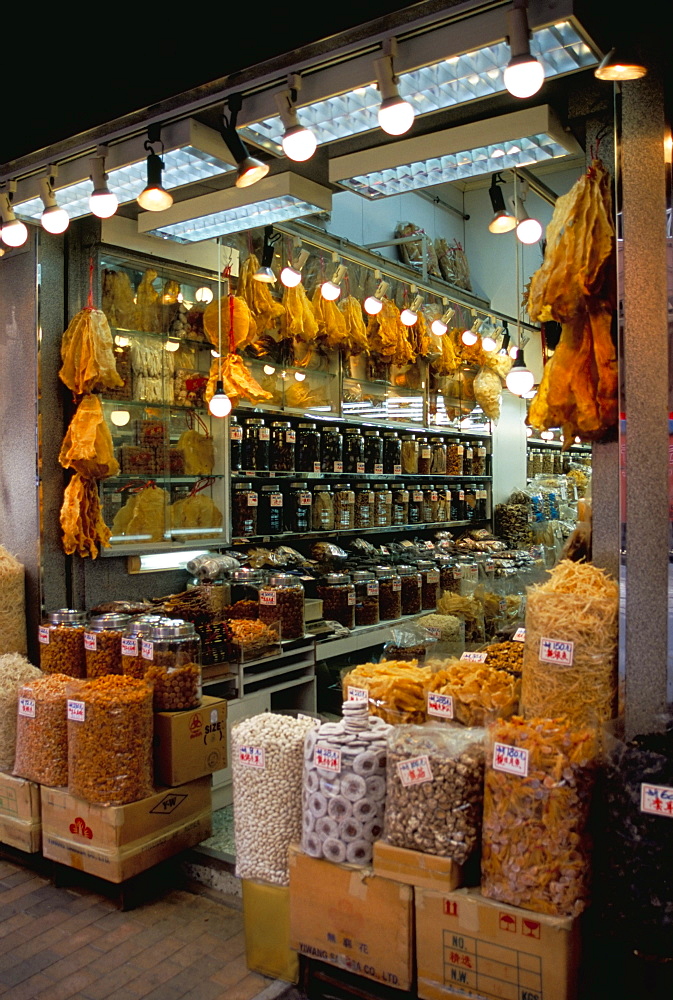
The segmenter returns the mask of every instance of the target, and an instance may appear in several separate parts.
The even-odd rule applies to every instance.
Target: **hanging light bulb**
[[[120,427],[127,425],[129,423],[131,414],[128,410],[122,409],[117,410],[112,410],[110,413],[110,420],[115,426]]]
[[[287,287],[296,287],[301,283],[302,277],[302,270],[309,257],[309,252],[305,250],[301,250],[293,264],[288,262],[287,266],[282,269],[280,276],[280,281]]]
[[[225,394],[222,380],[217,380],[216,383],[215,391],[208,404],[209,412],[214,416],[220,418],[226,417],[231,413],[232,405],[231,399]]]
[[[26,242],[28,235],[28,231],[25,225],[21,221],[16,219],[11,203],[8,191],[0,192],[0,217],[2,221],[2,227],[0,230],[0,237],[5,244],[10,247],[17,247],[21,246]],[[11,192],[11,185],[9,189]]]
[[[299,123],[296,109],[297,93],[301,88],[301,75],[292,73],[288,78],[288,89],[276,94],[275,98],[281,120],[285,130],[281,142],[284,153],[290,159],[297,162],[307,161],[313,154],[317,146],[317,139],[313,132]]]
[[[115,214],[118,206],[117,196],[109,190],[107,173],[105,171],[105,159],[106,147],[99,147],[98,155],[91,158],[91,180],[93,184],[93,191],[89,200],[89,206],[92,213],[100,218],[108,218]]]
[[[414,121],[415,113],[412,105],[400,96],[393,66],[393,60],[397,53],[397,43],[395,38],[384,41],[382,56],[373,61],[377,78],[377,86],[382,98],[378,113],[379,126],[389,135],[400,135],[406,133],[411,127]]]
[[[268,376],[275,374],[276,368],[268,363],[263,366],[263,372]]]
[[[418,312],[423,303],[423,297],[416,294],[410,306],[403,309],[400,315],[400,320],[405,326],[412,327],[418,320]],[[416,290],[412,285],[412,292]]]
[[[163,159],[153,151],[154,144],[160,143],[163,151],[163,144],[160,137],[160,126],[151,126],[148,131],[148,138],[144,144],[144,148],[149,151],[147,159],[147,184],[143,191],[137,196],[137,201],[141,208],[153,212],[163,211],[171,207],[173,203],[173,197],[162,185]]]
[[[520,396],[532,389],[535,380],[533,374],[525,365],[523,349],[517,349],[517,354],[513,365],[506,377],[506,385],[510,392],[516,395]]]
[[[40,197],[44,206],[40,221],[43,228],[48,232],[55,235],[63,233],[68,227],[70,219],[67,212],[58,205],[53,188],[53,183],[57,167],[49,166],[47,176],[41,177],[39,182],[40,190]]]
[[[541,431],[540,438],[546,441],[550,441],[554,440],[555,435],[554,435],[553,431],[547,430]]]
[[[497,347],[496,341],[493,337],[489,335],[482,336],[482,347],[483,351],[487,353],[491,353],[495,351]]]
[[[472,346],[478,342],[480,330],[486,318],[480,319],[474,312],[471,314],[476,316],[471,329],[465,329],[462,334],[461,337],[462,342],[467,346]]]
[[[539,241],[542,235],[542,227],[538,219],[527,217],[518,222],[516,229],[516,233],[517,237],[523,244],[530,245]]]
[[[213,300],[214,294],[211,288],[207,286],[203,286],[195,290],[195,300],[201,303],[208,304]]]
[[[216,349],[212,348],[210,353],[212,357],[216,359],[220,357],[219,353]]]
[[[439,336],[445,335],[448,329],[448,325],[455,315],[455,309],[449,306],[444,312],[441,317],[432,321],[431,326],[431,331],[434,335]],[[449,300],[443,299],[443,304],[447,305]]]
[[[237,118],[242,106],[242,97],[239,93],[229,96],[227,103],[229,116],[224,115],[224,122],[221,134],[237,164],[237,178],[235,182],[235,187],[242,188],[250,186],[263,178],[269,171],[269,165],[251,156],[236,129]]]
[[[530,36],[527,14],[527,0],[514,0],[513,6],[507,13],[508,39],[511,57],[502,77],[506,88],[513,97],[529,98],[539,91],[544,81],[544,70],[541,63],[531,55],[529,42]]]
[[[117,347],[122,348],[129,346],[130,342],[130,338],[117,334],[114,338],[114,342]]]
[[[500,187],[504,182],[500,173],[495,173],[492,177],[489,193],[494,215],[488,226],[490,232],[496,234],[500,234],[512,231],[516,225],[516,220],[506,207],[503,193]]]
[[[305,381],[306,377],[306,376],[305,372],[299,371],[295,371],[294,376],[295,380],[299,382]]]
[[[276,282],[276,277],[271,267],[274,254],[274,248],[272,240],[273,226],[266,226],[264,232],[264,241],[260,268],[253,274],[253,279],[260,282],[270,284]]]
[[[387,294],[390,288],[390,284],[384,280],[378,280],[374,294],[367,297],[363,304],[365,312],[369,315],[376,315],[381,312],[383,305],[383,300]],[[377,279],[381,278],[381,272],[376,269],[375,276]]]
[[[322,297],[329,301],[334,301],[338,299],[341,293],[340,283],[343,279],[346,273],[346,266],[339,264],[336,269],[331,280],[324,281],[321,286],[321,293]]]
[[[180,344],[179,340],[168,338],[164,343],[164,349],[169,352],[176,352],[180,348]]]
[[[532,427],[528,426],[527,428],[526,426],[526,437],[530,438],[531,437],[533,436],[533,431]]]
[[[594,72],[594,76],[601,81],[629,81],[643,78],[647,73],[647,68],[636,58],[634,53],[626,51],[624,47],[620,46],[611,48]]]

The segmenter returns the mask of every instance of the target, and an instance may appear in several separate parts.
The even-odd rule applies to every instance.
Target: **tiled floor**
[[[220,899],[210,890],[167,889],[159,898],[122,913],[111,900],[87,888],[59,888],[49,878],[7,860],[0,860],[0,997],[4,1000],[203,1000],[272,1000],[284,991],[285,985],[250,972],[246,969],[241,911],[235,900]]]

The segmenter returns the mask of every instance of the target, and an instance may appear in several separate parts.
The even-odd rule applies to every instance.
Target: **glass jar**
[[[383,474],[383,442],[377,430],[368,430],[364,432],[365,466],[366,473],[375,474]]]
[[[59,673],[78,678],[84,678],[86,674],[86,665],[84,645],[84,635],[86,627],[86,612],[70,609],[58,609],[47,614],[46,619],[38,629],[38,638],[40,654],[40,669],[45,673]]]
[[[259,601],[259,591],[267,578],[264,570],[242,567],[233,572],[230,590],[231,604],[241,604],[245,602],[249,605],[255,604],[255,612],[253,617],[257,617],[257,608]]]
[[[543,475],[553,475],[553,453],[547,449],[542,454],[541,471]]]
[[[436,558],[439,565],[440,581],[440,588],[441,592],[460,593],[460,583],[462,575],[462,571],[459,564],[450,556],[446,555],[441,555]]]
[[[465,519],[469,521],[474,520],[476,516],[477,496],[477,492],[475,484],[467,483],[464,487],[465,515]]]
[[[277,484],[262,486],[259,496],[259,502],[257,518],[257,534],[281,534],[284,529],[284,498]]]
[[[415,525],[423,522],[423,506],[424,496],[422,488],[419,484],[410,486],[409,492],[408,515],[407,523]]]
[[[312,509],[313,497],[305,482],[294,482],[290,485],[286,503],[284,508],[285,512],[285,527],[287,531],[298,533],[310,531],[312,527]]]
[[[553,475],[561,475],[563,472],[563,457],[560,452],[555,452],[553,456]]]
[[[400,475],[402,472],[401,457],[401,443],[398,433],[393,431],[384,432],[383,445],[383,468],[384,474],[391,475]]]
[[[483,441],[478,439],[474,448],[473,461],[473,476],[486,476],[487,474],[486,466],[487,460],[487,451]]]
[[[306,472],[321,472],[320,450],[321,444],[321,437],[315,423],[298,423],[295,459],[297,471]]]
[[[334,530],[335,524],[334,499],[329,485],[321,484],[315,486],[314,490],[312,508],[312,530]]]
[[[148,637],[142,641],[142,656],[146,663],[145,679],[152,682],[154,687],[153,704],[155,711],[182,711],[200,706],[202,693],[201,654],[201,641],[193,623],[179,619],[172,619],[152,626]]]
[[[434,485],[423,486],[423,506],[422,510],[423,516],[423,522],[433,524],[438,521],[439,498],[439,494]]]
[[[355,571],[352,575],[356,598],[355,609],[355,626],[374,625],[379,623],[379,584],[373,572],[369,571]]]
[[[466,519],[465,514],[465,495],[462,485],[457,485],[451,492],[451,510],[452,512],[451,521],[463,521]]]
[[[402,615],[418,614],[421,610],[421,604],[422,582],[421,575],[416,568],[410,565],[399,565],[397,569],[401,582],[401,603]]]
[[[409,502],[410,498],[409,491],[401,487],[393,489],[392,518],[392,525],[407,525],[409,522]]]
[[[529,448],[527,452],[527,478],[531,480],[534,476],[534,451]]]
[[[421,577],[421,610],[435,610],[440,596],[440,573],[435,563],[431,561],[423,561],[418,562],[418,567]]]
[[[336,529],[350,529],[356,526],[355,521],[355,508],[356,496],[349,484],[343,483],[336,484],[333,491],[334,505],[334,520]]]
[[[431,451],[431,457],[430,474],[443,475],[447,474],[447,445],[445,439],[441,437],[434,437],[430,439]]]
[[[387,566],[376,566],[375,571],[379,586],[379,606],[380,620],[384,621],[397,619],[401,617],[401,580],[395,569]]]
[[[239,471],[242,467],[242,448],[243,430],[235,416],[231,416],[229,420],[230,454],[230,465],[231,471]]]
[[[436,522],[441,523],[448,522],[451,517],[451,492],[445,488],[441,488],[437,490],[438,496]]]
[[[289,574],[276,574],[270,578],[269,582],[259,593],[260,606],[259,611],[259,620],[268,625],[275,623],[279,624],[281,640],[289,640],[304,637],[304,589],[300,580],[296,577]]]
[[[533,476],[541,475],[543,472],[543,460],[542,451],[538,449],[534,450],[533,471],[534,469]]]
[[[418,474],[419,470],[418,466],[419,454],[419,443],[414,435],[410,434],[402,436],[401,451],[401,461],[403,474]]]
[[[242,445],[242,462],[244,471],[269,471],[269,450],[270,432],[263,419],[259,418],[250,418],[245,421]]]
[[[446,475],[463,475],[463,456],[464,450],[463,445],[455,441],[449,441],[447,447]]]
[[[258,506],[258,494],[252,487],[252,482],[234,483],[232,494],[232,534],[236,537],[248,537],[258,534],[257,526]]]
[[[142,640],[148,638],[153,626],[169,620],[160,615],[144,614],[132,620],[121,638],[121,673],[125,676],[129,676],[138,679],[143,679],[147,668],[147,661],[142,656]]]
[[[338,473],[343,472],[343,439],[340,426],[327,426],[322,429],[321,440],[321,471],[329,473],[335,472]]]
[[[427,437],[420,437],[418,440],[419,447],[418,468],[418,473],[421,475],[426,475],[430,474],[431,468],[432,452],[432,448]]]
[[[463,474],[467,476],[473,475],[473,451],[474,451],[472,443],[468,441],[464,446],[463,465]]]
[[[347,427],[344,434],[343,457],[344,472],[361,474],[366,472],[365,461],[365,439],[360,429],[356,427]]]
[[[477,489],[477,495],[474,519],[477,520],[488,520],[488,493],[486,489]]]
[[[375,495],[368,485],[361,485],[356,489],[355,496],[354,527],[359,528],[369,528],[374,527],[374,507]]]
[[[296,432],[289,421],[273,421],[271,427],[270,469],[276,471],[295,472],[295,456]]]
[[[393,494],[387,484],[377,483],[374,487],[374,508],[373,527],[389,527],[392,523],[392,514]]]
[[[318,595],[323,601],[323,619],[327,621],[336,621],[347,628],[352,629],[355,623],[355,606],[356,602],[355,589],[348,574],[335,573],[326,575],[317,589]]]
[[[121,674],[121,639],[131,621],[131,616],[126,614],[108,613],[91,617],[88,627],[84,634],[84,643],[87,678],[94,678],[112,674]]]

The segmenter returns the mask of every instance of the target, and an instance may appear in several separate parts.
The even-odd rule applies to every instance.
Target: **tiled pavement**
[[[115,902],[87,888],[58,888],[45,876],[7,860],[0,860],[0,999],[5,1000],[201,1000],[273,1000],[286,986],[246,970],[240,903],[210,891],[188,891],[182,888],[169,888],[155,899],[122,913]]]

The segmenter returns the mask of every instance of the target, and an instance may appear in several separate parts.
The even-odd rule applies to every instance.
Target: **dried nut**
[[[197,663],[191,662],[175,666],[162,666],[160,662],[156,662],[161,653],[155,653],[155,663],[145,669],[144,679],[153,684],[154,690],[153,702],[155,711],[178,711],[198,707],[201,703],[201,669]]]
[[[83,638],[85,630],[84,626],[72,626],[56,625],[49,627],[49,643],[39,645],[40,653],[40,669],[45,673],[58,673],[78,678],[86,677],[86,665]]]
[[[268,625],[276,622],[280,623],[282,640],[301,638],[304,634],[304,591],[302,585],[296,587],[292,586],[275,589],[276,603],[272,605],[261,604],[259,608],[259,620]]]
[[[85,649],[86,669],[86,678],[95,678],[113,674],[121,674],[122,670],[121,663],[121,643],[122,631],[105,629],[88,634],[95,636],[96,644],[96,649]]]
[[[51,674],[25,684],[19,690],[20,705],[17,720],[17,732],[16,755],[14,773],[19,776],[38,783],[50,786],[66,786],[68,781],[67,699],[66,689],[73,690],[72,677],[62,674]],[[34,715],[22,714],[22,698],[33,702]]]

